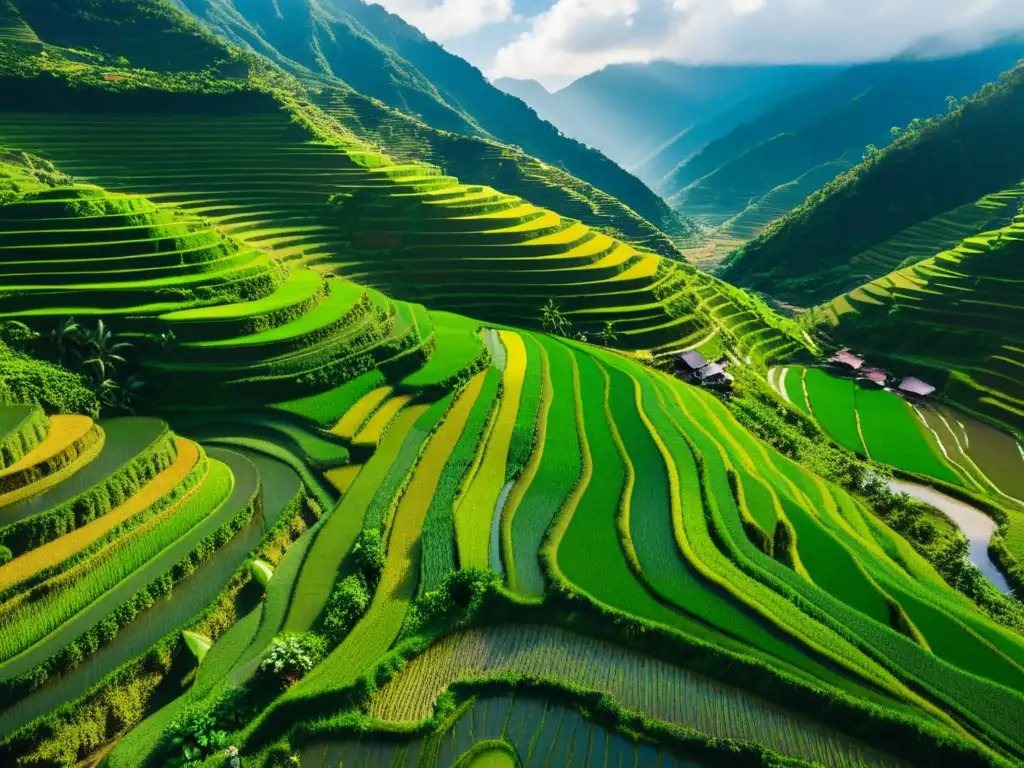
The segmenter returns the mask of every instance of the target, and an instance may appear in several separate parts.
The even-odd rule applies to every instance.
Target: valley
[[[1023,50],[1004,40],[972,53],[907,64],[755,66],[622,65],[599,71],[558,92],[495,81],[382,7],[349,0],[0,0],[0,692],[0,764],[20,768],[350,768],[531,766],[990,767],[1024,762],[1024,457],[1015,292],[1024,219],[1016,143]],[[851,149],[885,121],[927,117],[949,88],[978,93],[865,157]],[[632,90],[633,112],[599,125],[590,109],[614,111],[618,89]],[[547,100],[547,113],[497,88]],[[928,83],[907,104],[892,105],[916,83]],[[575,136],[559,114],[593,131]],[[715,170],[684,180],[716,156]]]

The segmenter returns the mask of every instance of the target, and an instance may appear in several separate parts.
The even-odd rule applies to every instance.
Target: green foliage
[[[98,414],[99,406],[96,395],[86,385],[86,381],[79,375],[33,358],[26,354],[16,352],[0,341],[0,404],[7,405],[17,403],[38,403],[49,412]]]
[[[372,589],[376,587],[384,568],[386,560],[386,550],[380,529],[366,528],[360,532],[352,551],[355,567]]]
[[[804,203],[731,256],[722,275],[728,280],[767,292],[774,297],[803,305],[828,299],[837,292],[864,282],[863,275],[849,272],[846,265],[853,256],[919,222],[1018,182],[1024,173],[1024,155],[1017,137],[1024,123],[1024,66],[1019,66],[973,96],[949,114],[902,136],[899,140],[811,195]]]
[[[266,685],[283,689],[300,679],[322,660],[327,650],[327,641],[322,637],[314,633],[288,633],[273,640],[269,650],[260,662],[259,675]]]
[[[11,561],[13,555],[11,551],[8,547],[0,545],[0,565],[3,565]]]
[[[370,603],[371,597],[365,580],[361,574],[350,574],[335,585],[328,599],[322,620],[322,630],[330,645],[336,645],[347,635],[366,611]]]

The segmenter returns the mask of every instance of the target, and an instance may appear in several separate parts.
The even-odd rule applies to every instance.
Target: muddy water
[[[912,497],[934,507],[943,513],[959,526],[969,541],[969,558],[990,581],[1003,593],[1008,594],[1012,591],[1006,580],[988,554],[988,544],[997,528],[996,522],[975,507],[924,485],[898,480],[890,480],[890,487],[896,492],[906,493]]]

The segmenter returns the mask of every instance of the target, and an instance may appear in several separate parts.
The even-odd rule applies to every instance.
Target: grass
[[[510,446],[515,430],[526,372],[527,358],[525,346],[519,334],[503,330],[499,335],[507,351],[506,365],[502,378],[502,389],[500,403],[487,439],[482,458],[470,483],[461,497],[454,511],[460,566],[487,568],[489,560],[489,538],[492,521],[501,513],[496,508],[505,480]]]
[[[528,334],[519,334],[525,353],[525,376],[523,381],[519,407],[509,447],[504,481],[509,482],[517,479],[524,470],[533,453],[541,398],[543,367],[540,350],[535,338]]]
[[[176,488],[195,468],[200,459],[200,448],[195,442],[176,437],[177,457],[175,462],[129,499],[105,515],[70,533],[20,556],[0,568],[0,591],[55,566],[85,549],[131,518],[142,513]]]
[[[308,397],[280,403],[274,407],[309,419],[322,429],[330,429],[363,397],[384,384],[384,376],[377,368],[354,379],[339,387]]]
[[[551,405],[546,415],[543,444],[539,454],[539,461],[535,474],[525,473],[508,498],[506,509],[511,521],[511,548],[513,555],[512,566],[506,563],[511,587],[534,597],[544,593],[545,584],[538,556],[543,539],[552,521],[579,480],[582,470],[580,436],[577,431],[575,415],[575,393],[577,375],[575,361],[567,347],[547,336],[535,336],[546,352],[548,363],[545,373],[552,391]]]
[[[372,449],[376,447],[389,425],[401,410],[414,400],[414,396],[408,395],[400,395],[391,398],[380,407],[360,429],[354,440],[355,444]]]
[[[859,389],[856,393],[856,405],[865,444],[872,459],[908,471],[937,478],[954,485],[961,485],[962,481],[925,438],[920,420],[913,412],[910,406],[899,396],[885,391]]]
[[[423,389],[441,385],[453,378],[466,369],[483,354],[483,344],[477,332],[478,322],[445,312],[431,312],[430,316],[437,342],[436,350],[426,365],[402,380],[401,386],[412,390]]]
[[[389,386],[381,386],[365,394],[348,409],[331,431],[336,436],[347,439],[352,440],[360,430],[386,401],[391,398],[394,388]]]
[[[807,369],[805,379],[805,385],[810,408],[814,416],[831,436],[842,446],[856,453],[864,455],[865,451],[857,422],[854,381],[847,379],[838,379],[819,369]]]

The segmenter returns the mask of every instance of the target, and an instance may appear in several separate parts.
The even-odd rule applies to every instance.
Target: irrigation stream
[[[988,545],[997,528],[996,522],[975,507],[924,485],[891,479],[890,486],[894,491],[905,493],[916,499],[934,507],[943,513],[959,526],[969,541],[969,558],[990,581],[1004,594],[1011,594],[1011,588],[1003,575],[989,556]]]

